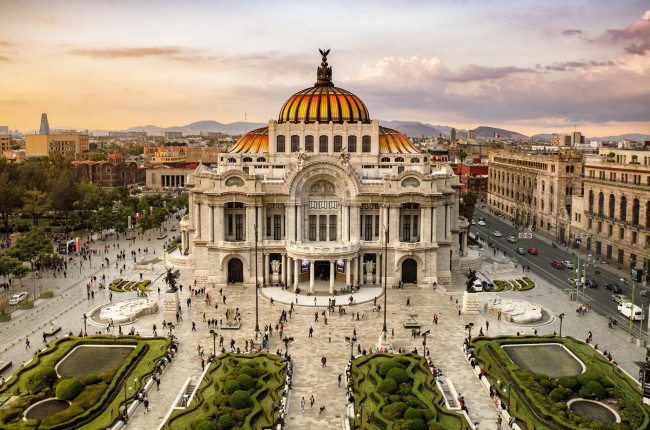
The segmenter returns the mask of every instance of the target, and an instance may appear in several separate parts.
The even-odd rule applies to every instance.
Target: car
[[[502,235],[503,234],[499,231],[497,230],[493,232],[493,235],[496,237],[501,237]]]
[[[28,294],[27,292],[21,292],[12,296],[8,303],[11,305],[16,305],[22,302],[27,298]]]
[[[553,261],[551,264],[551,266],[557,269],[564,269],[564,266],[562,262],[558,261]]]
[[[513,245],[516,241],[516,240],[515,236],[509,236],[508,235],[507,240],[509,243],[513,243]]]
[[[518,254],[523,255],[526,253],[524,249],[525,248],[518,247],[520,248],[515,248],[515,252]]]
[[[538,253],[537,249],[535,248],[530,248],[526,251],[530,254],[533,255],[537,255]]]
[[[622,294],[613,294],[611,297],[613,302],[614,301],[617,302],[619,304],[631,302],[630,301],[628,297]]]
[[[569,278],[568,281],[569,286],[571,287],[576,286],[580,286],[581,284],[581,283],[580,279],[574,278]]]
[[[574,267],[572,262],[570,261],[562,261],[563,264],[565,268],[573,269],[572,268]]]
[[[484,219],[479,219],[478,224],[478,225],[482,226],[486,226],[486,223]]]
[[[476,221],[473,219],[472,218],[471,225],[476,225]]]
[[[610,291],[613,293],[622,293],[622,288],[615,284],[613,284],[609,283],[604,285],[605,289]]]
[[[589,279],[585,279],[585,285],[590,288],[595,288],[599,285],[594,281]]]

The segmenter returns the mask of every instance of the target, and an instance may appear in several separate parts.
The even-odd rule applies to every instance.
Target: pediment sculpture
[[[336,191],[335,186],[331,183],[324,180],[319,180],[310,187],[309,196],[332,196],[336,195]]]

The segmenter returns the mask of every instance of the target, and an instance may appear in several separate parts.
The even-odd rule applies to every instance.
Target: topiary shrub
[[[385,393],[389,395],[395,394],[398,390],[398,386],[394,379],[387,378],[387,379],[382,380],[382,381],[378,386],[377,390],[381,393]]]
[[[194,430],[217,430],[217,428],[215,424],[211,421],[202,421],[194,427]]]
[[[239,371],[239,375],[245,374],[251,376],[252,378],[256,378],[257,376],[257,372],[251,367],[247,365],[245,365],[241,367]]]
[[[241,374],[236,378],[236,382],[238,383],[242,390],[248,390],[254,386],[255,384],[252,378],[252,377],[247,374]]]
[[[408,420],[417,419],[422,419],[422,415],[420,411],[416,409],[412,408],[408,408],[404,414],[404,419]]]
[[[427,426],[425,422],[421,419],[412,419],[410,420],[406,420],[403,425],[403,428],[410,430],[427,430]]]
[[[563,376],[559,378],[558,379],[558,384],[563,387],[567,388],[573,391],[577,389],[579,384],[576,378],[568,376]]]
[[[588,385],[589,382],[595,381],[602,384],[601,381],[601,376],[595,372],[593,371],[586,371],[586,372],[582,374],[577,376],[577,380],[583,387],[587,385]]]
[[[399,402],[401,398],[399,395],[395,394],[389,396],[389,402],[392,403]]]
[[[214,404],[219,407],[219,406],[223,406],[228,404],[230,396],[228,395],[223,394],[217,396],[214,401]]]
[[[46,389],[50,389],[57,380],[58,378],[56,372],[53,368],[49,367],[44,367],[36,370],[27,378],[25,385],[28,391],[33,394],[41,391]]]
[[[387,406],[382,407],[381,415],[385,418],[389,420],[394,421],[401,418],[407,409],[407,405],[402,402],[397,402]]]
[[[386,375],[391,369],[396,368],[403,368],[403,366],[397,362],[393,360],[386,360],[379,366],[378,373],[383,379]]]
[[[237,410],[233,411],[231,414],[232,417],[235,422],[244,422],[246,417],[246,416],[250,414],[252,410],[252,408],[243,408],[245,409]]]
[[[410,378],[409,377],[405,370],[400,367],[395,367],[397,368],[393,368],[388,371],[385,377],[391,379],[395,380],[395,381],[398,385],[402,383],[408,382]]]
[[[561,402],[565,400],[571,393],[572,392],[569,388],[559,387],[552,390],[549,395],[551,399],[555,402]]]
[[[603,386],[599,382],[595,381],[591,381],[587,383],[587,385],[582,387],[579,393],[582,397],[589,398],[602,398],[605,396],[606,392]]]
[[[229,401],[229,405],[235,409],[243,409],[252,406],[253,402],[250,396],[246,391],[238,390],[233,393],[230,397]]]
[[[81,392],[84,386],[80,380],[76,378],[70,378],[62,380],[57,384],[55,394],[56,392],[56,397],[62,400],[71,400],[77,397]]]
[[[235,422],[229,414],[225,414],[221,416],[220,416],[218,421],[220,426],[223,430],[229,430],[233,427],[235,426]]]
[[[96,384],[102,381],[102,378],[98,375],[94,374],[90,374],[85,376],[80,379],[83,384],[87,386]]]
[[[241,390],[241,387],[237,381],[231,380],[233,381],[230,381],[226,382],[224,390],[226,394],[231,395],[236,391]]]

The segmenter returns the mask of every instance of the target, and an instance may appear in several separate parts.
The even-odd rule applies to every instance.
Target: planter
[[[0,322],[6,322],[10,321],[11,317],[11,314],[0,314]]]
[[[34,307],[34,303],[32,302],[28,302],[30,303],[20,303],[19,305],[19,309],[30,309]]]
[[[40,297],[44,299],[48,299],[53,298],[54,293],[51,291],[40,292]]]

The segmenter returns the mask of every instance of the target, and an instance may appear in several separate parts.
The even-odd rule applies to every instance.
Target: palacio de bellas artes
[[[371,119],[368,109],[361,99],[349,91],[334,86],[331,67],[327,63],[328,50],[323,51],[315,85],[294,94],[282,105],[277,120],[269,120],[268,126],[249,131],[222,155],[216,165],[200,165],[188,178],[189,212],[181,221],[181,249],[167,256],[167,266],[193,268],[196,281],[224,285],[254,285],[256,276],[260,285],[283,285],[301,292],[330,294],[350,285],[393,285],[401,283],[422,288],[450,285],[452,271],[460,268],[460,259],[467,251],[468,221],[459,216],[460,182],[448,166],[434,164],[403,134],[379,125],[379,121]]]

